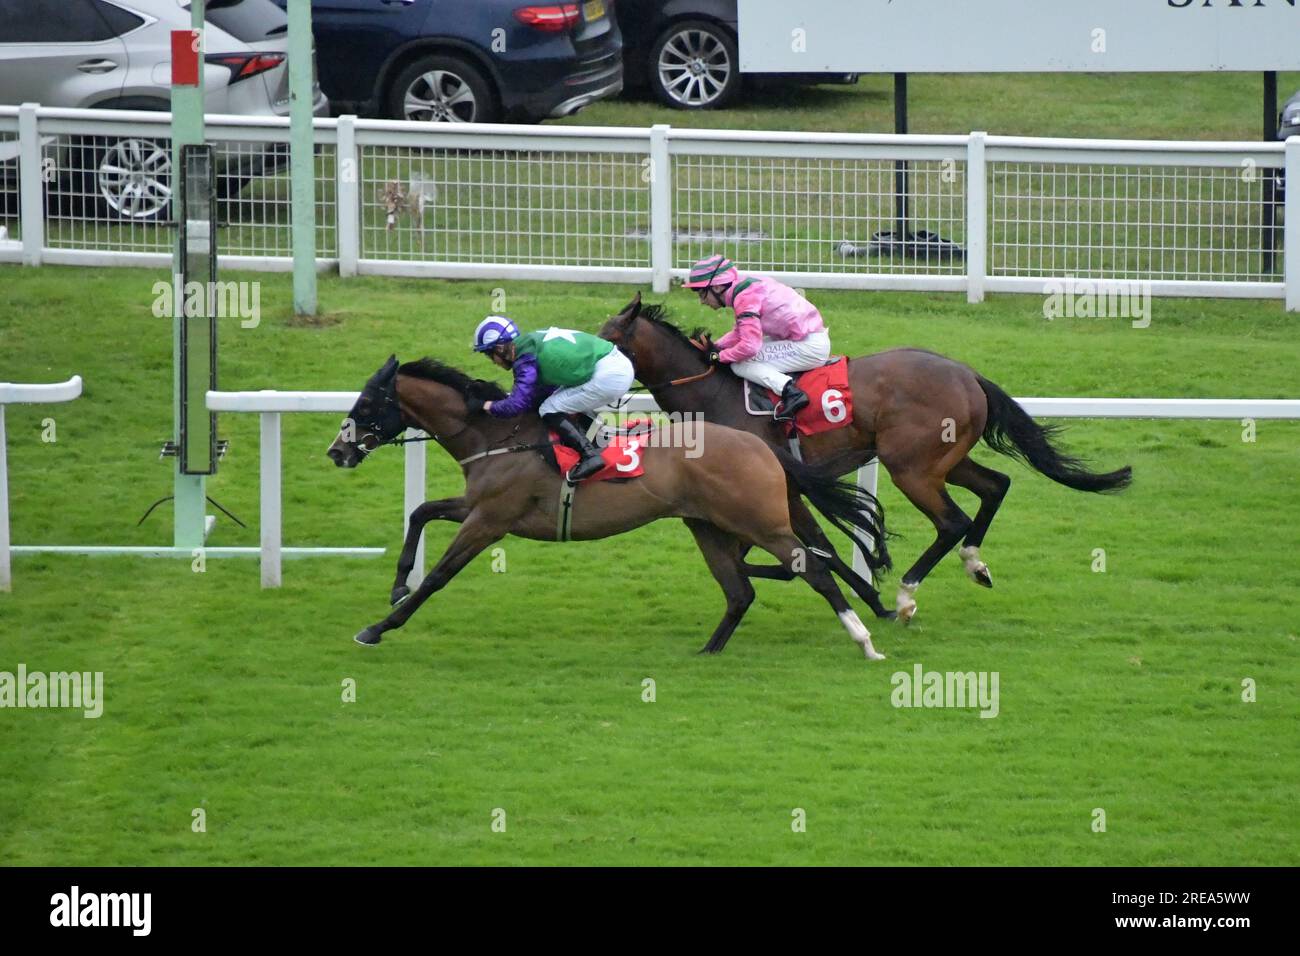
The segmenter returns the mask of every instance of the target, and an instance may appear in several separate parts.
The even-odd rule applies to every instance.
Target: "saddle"
[[[797,414],[789,430],[796,435],[810,435],[842,427],[852,421],[852,398],[848,374],[848,359],[843,356],[834,356],[823,365],[799,374],[796,379],[797,386],[809,396],[810,404]],[[744,397],[745,409],[750,415],[772,417],[780,397],[776,393],[744,380]]]

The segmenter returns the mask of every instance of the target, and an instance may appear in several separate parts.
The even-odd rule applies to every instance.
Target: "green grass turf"
[[[1106,467],[1131,462],[1135,485],[1120,497],[1085,497],[981,449],[978,457],[1016,481],[984,548],[997,588],[976,589],[949,556],[922,586],[914,625],[870,624],[889,661],[867,665],[823,602],[803,585],[757,581],[759,599],[723,656],[695,656],[722,612],[722,599],[681,523],[669,520],[612,540],[563,546],[505,539],[505,574],[484,554],[378,649],[357,648],[350,635],[384,613],[401,522],[401,452],[383,451],[354,473],[336,470],[322,456],[339,416],[295,415],[284,421],[286,543],[388,546],[391,558],[286,562],[283,589],[260,591],[256,561],[210,559],[203,574],[181,560],[16,557],[13,594],[0,595],[0,669],[104,671],[105,715],[93,721],[67,710],[0,710],[0,862],[8,864],[1296,864],[1298,570],[1294,558],[1300,423],[1261,422],[1251,444],[1237,422],[1073,422],[1069,446]],[[0,267],[0,381],[49,381],[84,375],[86,395],[71,405],[7,409],[15,543],[167,543],[168,515],[132,527],[147,504],[170,490],[170,466],[156,457],[170,426],[170,325],[149,312],[153,271]],[[1150,329],[1115,320],[1043,320],[1038,297],[995,297],[975,308],[958,296],[815,292],[838,349],[857,354],[908,342],[966,360],[1016,395],[1295,397],[1300,339],[1277,303],[1156,300]],[[264,317],[256,330],[222,324],[223,388],[356,389],[392,350],[407,359],[426,352],[487,375],[465,346],[497,283],[323,278],[319,320],[292,320],[288,276],[223,275],[263,282]],[[220,432],[233,446],[209,492],[252,526],[219,521],[211,545],[257,543],[257,425],[255,416],[223,415]],[[919,663],[933,671],[998,671],[1001,713],[891,707],[891,674]],[[595,328],[631,288],[506,282],[506,309],[525,324]],[[932,539],[924,520],[886,483],[881,487],[902,568]],[[431,448],[430,497],[458,493],[458,469]],[[671,299],[683,323],[723,321],[679,292]],[[1258,702],[1240,701],[1243,678],[1257,682]],[[44,418],[55,418],[58,442],[41,442]],[[206,810],[207,833],[191,832],[193,809]],[[431,555],[453,530],[431,525]],[[1107,832],[1091,831],[1093,808],[1106,810]],[[356,680],[357,702],[341,702],[343,679]],[[807,811],[807,832],[791,831],[793,809]],[[506,832],[492,832],[493,809],[506,810]],[[656,681],[657,701],[642,702],[643,679]],[[1106,573],[1091,571],[1096,548],[1106,550]]]

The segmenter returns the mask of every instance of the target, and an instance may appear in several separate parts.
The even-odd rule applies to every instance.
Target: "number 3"
[[[822,410],[826,420],[832,423],[838,423],[845,419],[847,412],[846,407],[842,400],[842,393],[835,389],[827,389],[822,396]]]
[[[616,470],[620,472],[631,472],[636,470],[640,464],[639,445],[634,442],[623,447],[623,451],[627,458],[627,463],[616,463]]]

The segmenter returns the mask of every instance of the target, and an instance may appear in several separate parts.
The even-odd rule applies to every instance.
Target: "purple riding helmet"
[[[493,314],[486,317],[478,325],[475,331],[472,350],[476,352],[485,352],[497,345],[512,341],[519,337],[520,333],[514,322],[506,316]]]

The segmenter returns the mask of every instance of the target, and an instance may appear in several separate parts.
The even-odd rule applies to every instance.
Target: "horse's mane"
[[[698,326],[688,333],[669,318],[670,313],[665,303],[653,303],[641,307],[637,317],[649,321],[675,336],[684,344],[696,349],[691,339],[702,341],[708,346],[712,345],[711,333],[705,326]]]
[[[399,374],[436,382],[453,388],[466,398],[476,397],[488,400],[497,400],[505,397],[506,393],[495,383],[480,379],[474,379],[459,369],[429,357],[402,364],[398,370]]]

